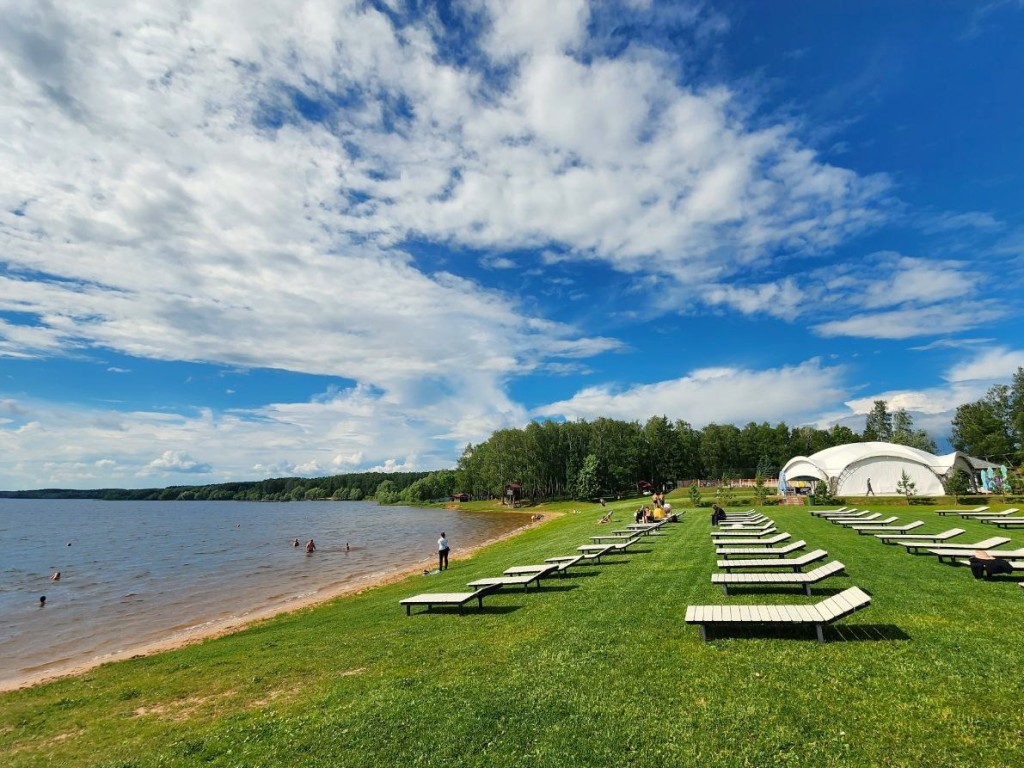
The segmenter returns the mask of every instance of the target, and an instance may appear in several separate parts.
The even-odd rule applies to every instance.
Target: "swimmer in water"
[[[61,577],[61,573],[60,571],[56,571],[50,578],[51,581],[59,581]]]
[[[350,546],[348,542],[347,541],[345,550],[346,552],[350,551]]]
[[[45,605],[46,600],[46,596],[44,595],[39,598],[39,606],[42,607]]]
[[[298,538],[295,538],[293,542],[293,547],[298,547],[300,546],[300,542]]]
[[[311,538],[306,545],[306,553],[314,553],[316,549],[314,541]]]

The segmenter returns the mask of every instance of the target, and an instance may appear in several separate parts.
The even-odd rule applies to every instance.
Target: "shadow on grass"
[[[530,590],[530,594],[537,592],[549,593],[550,592],[566,592],[579,589],[579,585],[565,584],[564,585],[560,584],[556,581],[551,581],[549,580],[542,586]]]
[[[809,641],[817,643],[816,633],[813,625],[801,625],[797,624],[781,626],[752,624],[748,626],[711,626],[707,628],[708,642],[714,642],[735,639],[776,639]],[[827,644],[838,643],[893,641],[908,641],[912,638],[898,627],[891,624],[851,624],[849,625],[829,625],[824,628],[825,639]]]
[[[435,607],[429,610],[414,611],[411,615],[405,618],[415,618],[421,616],[441,615],[470,617],[474,615],[485,614],[495,615],[500,614],[508,614],[521,609],[524,606],[518,605],[508,605],[502,606],[490,605],[486,605],[481,608],[475,606],[472,608],[466,608],[461,614],[457,606],[443,606]]]

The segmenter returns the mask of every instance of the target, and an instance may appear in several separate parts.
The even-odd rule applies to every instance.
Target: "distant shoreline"
[[[436,558],[422,560],[414,565],[363,578],[359,582],[324,587],[313,594],[290,599],[282,603],[182,630],[155,641],[133,645],[122,650],[85,661],[77,661],[63,665],[51,666],[0,682],[0,694],[44,684],[59,679],[79,675],[107,663],[174,650],[207,640],[242,631],[256,623],[270,618],[323,604],[339,598],[363,593],[368,590],[403,580],[436,565]],[[542,521],[530,521],[510,531],[459,552],[452,560],[457,561],[473,555],[482,549],[513,537],[564,514],[556,512],[545,512]],[[522,515],[525,511],[504,510]]]

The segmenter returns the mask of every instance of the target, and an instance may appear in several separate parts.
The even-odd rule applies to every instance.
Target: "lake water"
[[[299,502],[295,503],[0,500],[0,685],[75,666],[181,634],[192,633],[208,624],[282,606],[300,599],[378,579],[434,557],[440,531],[448,533],[453,555],[524,525],[524,516],[498,513],[464,513],[454,510],[378,506],[372,502]],[[318,552],[307,556],[304,545],[314,538]],[[55,570],[63,575],[58,583],[48,580]],[[47,597],[45,606],[38,605],[41,594]]]

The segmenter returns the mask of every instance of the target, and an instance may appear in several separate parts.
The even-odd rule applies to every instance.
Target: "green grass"
[[[942,565],[810,516],[807,507],[768,508],[780,527],[847,564],[847,575],[820,584],[809,599],[796,588],[774,592],[738,589],[726,599],[709,581],[715,562],[707,510],[689,511],[685,521],[616,562],[570,570],[570,578],[550,580],[540,592],[503,591],[485,600],[485,610],[420,612],[407,619],[397,600],[422,591],[461,591],[469,580],[566,553],[608,527],[595,525],[601,509],[589,504],[581,515],[570,514],[452,564],[447,574],[411,579],[265,622],[246,631],[181,650],[104,666],[81,676],[0,696],[0,747],[7,768],[22,766],[530,766],[957,766],[1013,763],[1024,743],[1020,674],[1024,657],[1024,592],[1011,581],[975,582],[968,569]],[[873,594],[873,605],[829,629],[827,645],[816,644],[812,628],[713,635],[708,645],[681,620],[687,603],[812,602],[854,584]],[[924,518],[928,533],[963,526],[968,542],[999,532],[979,523],[939,517],[927,507],[892,508],[903,522]],[[635,502],[612,503],[622,524]],[[1011,547],[1023,546],[1024,534],[1010,531]]]

